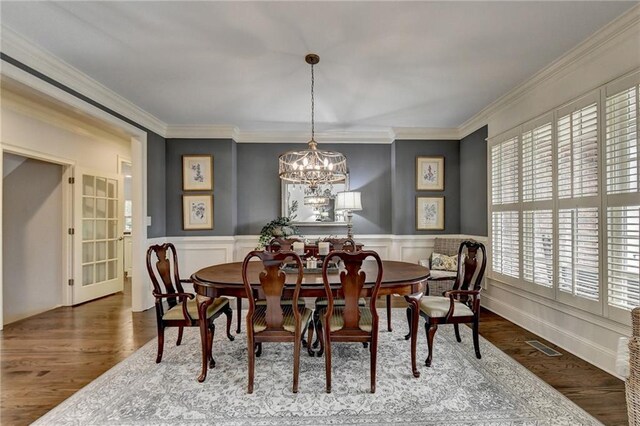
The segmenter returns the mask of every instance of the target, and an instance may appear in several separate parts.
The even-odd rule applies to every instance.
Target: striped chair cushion
[[[328,299],[325,297],[321,297],[316,299],[315,303],[316,309],[320,309],[326,307],[328,304]],[[334,298],[334,307],[337,306],[345,306],[345,301],[344,299]],[[360,298],[358,301],[358,305],[362,307],[366,306],[366,302],[365,298]]]
[[[182,308],[182,303],[180,303],[168,310],[163,316],[163,320],[185,320]],[[223,308],[228,305],[228,298],[216,298],[207,310],[207,318],[210,318]],[[198,320],[198,309],[196,299],[187,300],[187,309],[189,314],[194,320]]]
[[[428,316],[434,318],[444,317],[446,316],[450,306],[450,301],[449,297],[433,296],[423,296],[420,303],[421,312],[422,311]],[[466,305],[460,302],[454,302],[454,308],[453,317],[470,316],[474,315],[472,310]]]
[[[257,333],[263,331],[267,328],[266,317],[266,305],[255,306],[257,307],[254,312],[253,319],[254,332]],[[291,305],[282,306],[284,319],[283,324],[283,328],[287,331],[294,333],[295,331],[295,319],[292,307]],[[298,307],[301,315],[301,330],[307,324],[311,316],[312,312],[310,309]]]
[[[292,299],[282,299],[281,301],[281,305],[292,305],[293,301]],[[260,300],[256,300],[256,306],[266,306],[266,300],[262,299],[258,299]],[[304,299],[298,299],[298,307],[305,306],[305,302]]]
[[[344,308],[334,306],[333,313],[330,320],[330,331],[332,332],[340,330],[344,328],[344,319],[343,314]],[[373,321],[371,311],[368,307],[360,307],[360,319],[358,327],[362,330],[368,332],[372,332],[372,325]],[[320,318],[323,319],[325,312],[323,309],[320,313]]]

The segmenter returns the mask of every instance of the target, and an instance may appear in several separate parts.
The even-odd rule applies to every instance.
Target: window
[[[614,320],[628,322],[628,310],[640,305],[640,200],[638,128],[640,121],[640,72],[636,71],[508,132],[490,141],[491,156],[491,276],[505,283]]]
[[[607,306],[611,317],[619,317],[640,304],[640,197],[638,181],[638,134],[639,110],[638,103],[640,86],[636,77],[635,81],[623,81],[621,85],[610,85],[606,88],[605,109],[606,190],[607,194]]]

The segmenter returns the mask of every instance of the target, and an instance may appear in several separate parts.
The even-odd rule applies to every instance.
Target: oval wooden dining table
[[[204,319],[207,308],[216,297],[229,296],[247,298],[242,278],[242,262],[234,262],[205,267],[196,272],[191,276],[198,306],[201,339],[202,345],[202,371],[197,381],[202,382],[206,379],[208,366],[207,359],[210,348],[207,344],[207,323]],[[419,309],[419,302],[425,287],[426,279],[429,274],[429,268],[412,263],[397,261],[383,261],[383,273],[379,296],[393,294],[402,295],[414,310]],[[305,272],[299,297],[322,297],[326,296],[321,273],[315,273]],[[371,295],[377,272],[375,262],[364,262],[362,270],[367,274],[362,296],[366,297]],[[416,349],[418,322],[418,315],[412,315],[413,321],[411,328],[411,366],[414,377],[420,377],[416,364]],[[249,264],[248,277],[257,277],[262,268],[262,262],[252,262]],[[287,271],[285,292],[288,286],[292,292],[297,276],[297,272],[288,272]],[[328,275],[332,289],[337,290],[340,286],[340,280],[339,273],[333,273]],[[256,291],[260,291],[260,285],[256,282],[255,287]]]

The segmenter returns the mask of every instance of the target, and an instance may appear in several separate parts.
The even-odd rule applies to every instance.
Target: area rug
[[[214,343],[215,369],[211,370],[204,384],[195,381],[200,369],[200,341],[197,329],[186,330],[182,346],[175,347],[176,333],[168,333],[162,363],[155,364],[156,344],[155,339],[114,367],[35,422],[36,425],[294,425],[352,424],[491,425],[587,425],[600,424],[591,416],[484,339],[480,340],[482,360],[475,359],[470,329],[461,326],[462,343],[457,343],[451,326],[443,326],[437,331],[433,367],[425,368],[426,340],[423,333],[419,334],[418,355],[421,378],[413,378],[410,367],[410,344],[402,338],[408,330],[403,310],[393,310],[393,332],[381,331],[379,340],[377,389],[375,394],[369,394],[369,351],[360,344],[333,344],[333,393],[325,394],[324,358],[310,357],[302,351],[299,394],[292,394],[292,344],[264,344],[262,357],[257,358],[254,394],[247,395],[247,358],[246,335],[243,331],[232,343],[224,337],[224,320],[219,322]],[[383,312],[379,323],[387,324]]]

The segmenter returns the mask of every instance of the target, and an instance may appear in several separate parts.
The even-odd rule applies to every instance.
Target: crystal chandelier
[[[306,149],[295,151],[289,151],[279,156],[279,175],[282,180],[294,183],[299,183],[308,185],[312,188],[316,187],[321,184],[339,182],[344,180],[347,172],[346,159],[344,155],[338,152],[318,150],[317,143],[314,138],[315,134],[314,109],[314,67],[319,61],[319,56],[315,54],[308,54],[305,58],[306,62],[311,65],[311,138]]]
[[[305,193],[304,202],[305,205],[320,206],[329,206],[330,200],[334,198],[330,188],[327,188],[323,190],[317,186],[314,187],[310,186],[303,192]]]

